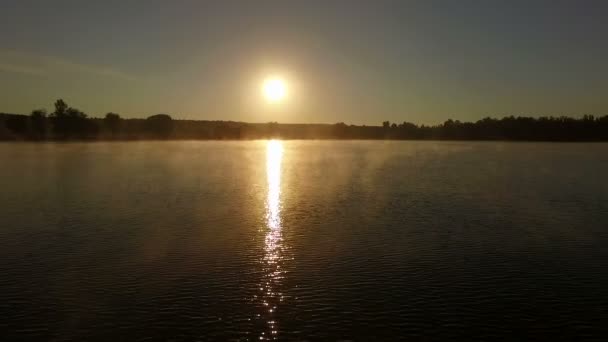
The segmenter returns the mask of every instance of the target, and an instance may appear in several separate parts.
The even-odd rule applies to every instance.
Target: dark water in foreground
[[[0,338],[4,340],[104,341],[287,340],[495,340],[499,339],[608,340],[608,144],[457,143],[453,142],[192,142],[56,144],[0,144]]]

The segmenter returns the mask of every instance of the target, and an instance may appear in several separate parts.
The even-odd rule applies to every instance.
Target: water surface
[[[608,326],[608,144],[422,142],[252,141],[248,142],[159,142],[36,144],[0,143],[0,334],[4,340],[104,341],[283,340],[451,340],[461,338],[476,340],[517,339],[606,340]]]

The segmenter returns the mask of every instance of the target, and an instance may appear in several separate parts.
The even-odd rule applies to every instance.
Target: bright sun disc
[[[276,78],[268,79],[264,82],[263,88],[263,92],[266,99],[270,102],[278,102],[282,100],[286,96],[287,90],[286,84],[283,80]]]

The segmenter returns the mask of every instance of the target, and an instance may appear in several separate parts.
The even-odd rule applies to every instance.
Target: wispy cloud
[[[0,60],[0,71],[14,73],[18,73],[32,75],[43,75],[44,71],[34,67],[21,65],[17,64],[13,64],[8,62],[4,62]]]
[[[123,80],[132,81],[137,79],[133,76],[110,67],[78,63],[62,58],[45,55],[37,55],[9,50],[0,50],[0,72],[4,72],[24,74],[38,76],[48,76],[60,73],[72,73],[99,76]]]

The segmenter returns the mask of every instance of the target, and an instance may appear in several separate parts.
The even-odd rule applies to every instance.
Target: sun
[[[263,86],[263,94],[267,101],[274,103],[279,102],[283,100],[287,94],[287,88],[286,84],[282,79],[278,78],[269,78],[264,81]]]

